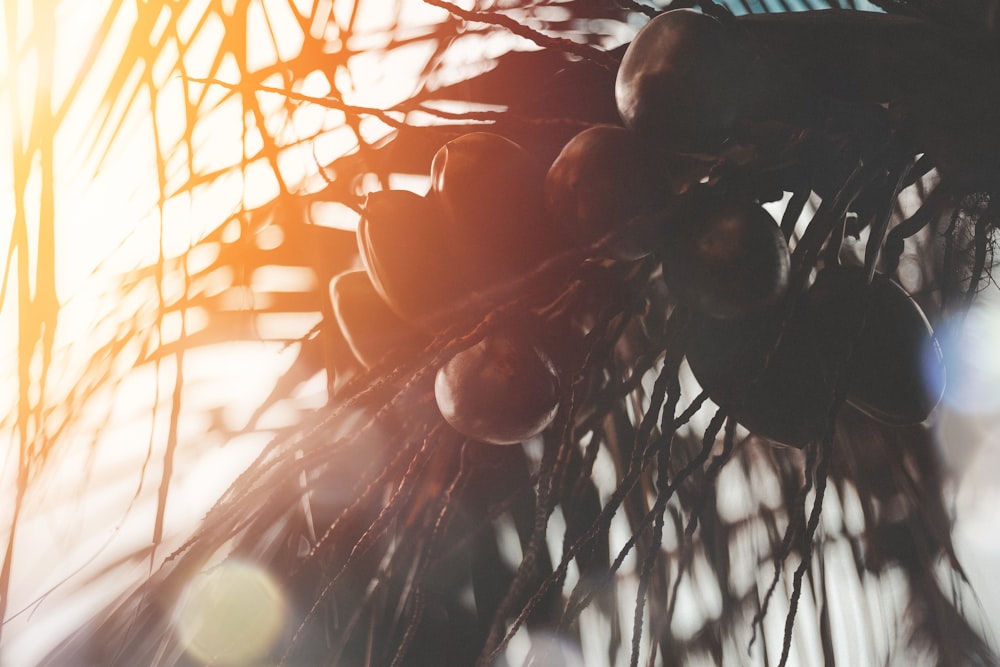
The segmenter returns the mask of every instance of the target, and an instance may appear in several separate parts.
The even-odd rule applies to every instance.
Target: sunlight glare
[[[192,657],[205,664],[237,665],[253,664],[266,655],[282,631],[286,620],[286,605],[283,594],[272,578],[263,570],[251,564],[236,561],[225,563],[197,576],[189,584],[175,613],[175,624],[181,643]]]
[[[996,344],[1000,337],[1000,302],[984,300],[971,308],[966,317],[952,319],[937,331],[947,368],[946,389],[944,399],[950,407],[960,412],[985,414],[1000,411],[1000,347]]]

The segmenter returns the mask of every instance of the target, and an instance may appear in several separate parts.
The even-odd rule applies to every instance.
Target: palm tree
[[[390,189],[427,193],[434,156],[450,141],[484,129],[512,140],[547,167],[584,128],[621,122],[613,88],[623,53],[639,26],[668,10],[696,6],[750,46],[776,82],[722,145],[683,151],[647,170],[683,202],[705,184],[745,194],[777,214],[791,249],[791,288],[764,356],[780,360],[816,269],[855,262],[868,270],[856,294],[821,304],[823,329],[807,329],[804,340],[825,339],[867,303],[873,269],[897,277],[937,327],[968,311],[990,278],[996,164],[995,1],[674,2],[664,7],[627,0],[472,3],[362,0],[169,2],[112,0],[85,10],[68,3],[5,1],[6,69],[1,90],[10,127],[3,187],[14,196],[0,317],[12,342],[11,464],[4,471],[11,506],[0,584],[7,661],[65,664],[892,664],[987,665],[996,660],[951,536],[948,477],[927,424],[888,425],[858,409],[845,368],[867,320],[900,321],[871,308],[836,338],[838,353],[820,412],[779,380],[779,417],[809,431],[796,447],[780,447],[732,370],[751,356],[721,352],[731,337],[687,299],[663,248],[623,260],[607,250],[661,209],[635,217],[630,227],[541,251],[531,243],[519,272],[464,296],[404,354],[374,353],[368,365],[327,287],[341,273],[363,269],[354,228],[375,215],[366,195]],[[435,400],[435,375],[455,355],[511,331],[542,338],[560,369],[556,417],[541,433],[516,446],[490,445],[447,425]],[[440,255],[448,285],[470,286],[464,255],[422,235],[411,249]],[[57,635],[55,613],[85,599],[58,646],[33,644],[31,632]],[[812,367],[805,344],[783,355],[792,378]],[[705,349],[723,379],[693,374]],[[876,357],[867,384],[894,379]],[[831,7],[842,12],[750,18]],[[103,503],[95,516],[74,509]]]

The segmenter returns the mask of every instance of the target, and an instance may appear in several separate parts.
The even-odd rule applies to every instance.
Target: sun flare
[[[379,62],[380,35],[440,18],[442,11],[417,3],[398,16],[390,3],[317,2],[254,1],[113,3],[4,0],[0,26],[7,47],[0,52],[0,128],[0,225],[0,237],[12,239],[0,297],[0,398],[13,409],[0,417],[6,455],[1,487],[6,497],[16,497],[20,471],[35,481],[18,518],[16,571],[22,572],[8,599],[10,659],[26,662],[46,645],[38,634],[17,626],[40,592],[151,539],[164,545],[153,558],[168,554],[170,541],[191,527],[266,441],[238,435],[249,426],[267,431],[283,427],[326,394],[322,364],[304,378],[294,408],[277,402],[262,414],[270,386],[296,365],[297,350],[319,321],[330,270],[341,262],[343,239],[322,230],[353,230],[357,213],[319,200],[290,214],[317,228],[312,247],[286,248],[283,211],[268,209],[281,192],[301,195],[304,202],[328,185],[322,166],[358,150],[359,137],[346,123],[346,115],[322,102],[389,108],[411,94],[428,46],[393,55],[392,68]],[[74,543],[72,535],[48,536],[45,527],[71,502],[83,502],[87,524],[119,523],[107,538]],[[183,484],[157,501],[158,487],[211,462],[217,472],[209,484]],[[53,549],[63,557],[46,562],[51,574],[30,578],[32,554]],[[361,137],[372,142],[388,132],[390,126],[367,119]],[[311,72],[287,89],[291,69]],[[6,524],[15,518],[8,506],[1,515]],[[324,49],[306,52],[322,37]],[[173,473],[161,457],[174,458]],[[220,467],[218,449],[229,451]]]

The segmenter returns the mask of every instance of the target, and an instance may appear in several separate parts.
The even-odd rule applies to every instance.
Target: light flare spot
[[[974,306],[964,318],[958,317],[944,323],[937,333],[947,372],[944,400],[948,406],[961,413],[976,414],[986,414],[1000,411],[1000,346],[996,345],[1000,337],[1000,304],[991,303]],[[925,356],[925,380],[931,388],[941,379],[935,377],[934,350],[928,350]]]
[[[239,561],[229,561],[196,576],[188,585],[176,609],[174,621],[180,643],[191,657],[202,663],[236,666],[255,663],[268,654],[281,634],[285,624],[286,604],[282,592],[270,575],[257,566]]]

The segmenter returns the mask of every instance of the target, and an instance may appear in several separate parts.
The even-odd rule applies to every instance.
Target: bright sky
[[[54,1],[56,46],[50,92],[55,110],[72,94],[54,142],[56,290],[61,307],[46,397],[56,423],[67,420],[70,428],[60,435],[57,455],[31,487],[19,528],[9,615],[19,614],[5,627],[3,663],[31,665],[63,629],[71,628],[123,586],[141,577],[142,567],[127,569],[117,580],[79,591],[71,582],[35,606],[36,597],[71,575],[78,581],[151,539],[176,370],[173,357],[129,372],[126,361],[138,351],[125,348],[123,363],[110,363],[105,383],[84,402],[74,394],[96,379],[86,365],[102,361],[97,349],[122,331],[155,327],[158,297],[153,280],[122,293],[122,276],[135,268],[153,265],[161,251],[167,259],[178,257],[239,209],[267,204],[279,191],[271,166],[258,157],[241,169],[240,162],[260,149],[260,134],[223,87],[188,84],[188,100],[204,94],[188,153],[186,146],[185,83],[178,74],[204,78],[225,34],[223,22],[202,0],[165,6],[149,30],[149,43],[165,42],[150,70],[152,88],[144,83],[137,52],[125,48],[137,16],[137,5],[100,0],[78,3]],[[301,388],[294,404],[279,404],[263,417],[264,434],[229,438],[225,432],[240,429],[295,357],[296,347],[249,342],[196,350],[185,355],[183,399],[174,480],[167,506],[162,559],[258,452],[272,429],[297,418],[298,410],[323,405],[326,387],[321,376]],[[36,93],[48,83],[39,76],[33,22],[44,3],[5,0],[0,33],[14,38],[0,52],[0,238],[10,238],[13,222],[15,148],[33,128],[46,128],[33,110]],[[286,146],[277,164],[290,190],[309,191],[322,185],[315,168],[352,149],[354,140],[342,127],[344,115],[309,104],[284,112],[282,96],[262,94],[257,97],[271,134]],[[313,2],[249,1],[246,24],[248,70],[258,71],[298,55],[304,41],[292,7],[309,15]],[[337,80],[347,102],[373,106],[394,104],[411,92],[422,56],[412,50],[386,67],[365,54],[351,59],[351,79]],[[0,404],[16,407],[17,276],[13,276],[0,315]],[[0,482],[5,498],[12,499],[18,462],[13,410],[0,421],[5,453]],[[25,202],[30,257],[36,256],[41,174],[37,161],[30,163]],[[261,335],[296,339],[318,321],[318,312],[259,321]],[[306,27],[313,35],[333,34],[350,21],[351,1],[317,1],[316,12],[329,17]],[[359,41],[388,27],[391,3],[365,2],[353,21]],[[288,268],[268,266],[267,287],[294,291],[316,279]],[[125,101],[111,105],[108,126],[94,122],[109,110],[102,96],[123,62]],[[405,20],[420,23],[439,18],[442,10],[408,2]],[[322,97],[331,91],[321,76],[311,76],[297,92]],[[175,269],[162,284],[166,300],[177,299],[185,289]],[[215,75],[222,82],[239,83],[239,68],[230,56]],[[165,342],[180,336],[181,319],[166,317],[158,333]],[[188,193],[181,189],[193,174],[224,173]],[[160,204],[154,136],[163,156],[165,200]],[[94,46],[95,35],[111,6],[118,9],[107,35]],[[351,226],[354,218],[331,218],[327,211],[318,224]],[[183,323],[189,335],[205,324],[196,312]],[[370,140],[388,128],[368,122]],[[12,503],[4,502],[0,523],[8,524]],[[262,84],[281,88],[281,77],[269,77]],[[222,1],[223,12],[232,13],[236,2]],[[38,387],[38,364],[32,367],[33,387]]]

